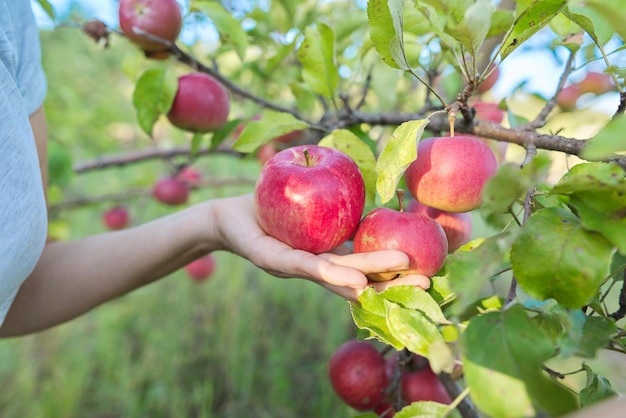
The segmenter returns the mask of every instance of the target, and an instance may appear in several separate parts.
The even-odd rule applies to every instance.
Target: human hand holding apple
[[[293,248],[266,233],[259,225],[254,196],[250,194],[236,197],[220,199],[212,202],[210,215],[216,230],[210,234],[218,237],[219,242],[215,245],[214,250],[226,250],[242,256],[270,274],[283,278],[302,278],[312,281],[349,300],[357,300],[360,295],[368,286],[372,286],[378,291],[382,291],[391,286],[400,285],[418,286],[424,289],[428,288],[430,283],[429,278],[421,275],[407,275],[388,282],[370,283],[365,274],[406,270],[409,264],[408,256],[401,251],[389,250],[357,254],[353,253],[347,245],[341,245],[326,253],[316,254]]]

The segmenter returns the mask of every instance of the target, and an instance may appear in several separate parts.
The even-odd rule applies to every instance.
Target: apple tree
[[[449,0],[289,1],[253,2],[191,0],[182,10],[182,24],[168,11],[158,23],[132,20],[142,1],[131,2],[134,8],[120,19],[120,28],[90,21],[82,27],[88,35],[115,48],[116,42],[132,42],[145,53],[135,84],[133,100],[147,147],[155,125],[165,119],[189,133],[184,152],[196,159],[213,152],[272,155],[285,147],[316,144],[341,150],[357,163],[365,184],[365,214],[379,207],[398,208],[397,190],[419,199],[405,174],[418,157],[422,139],[457,136],[477,138],[490,146],[499,164],[473,194],[480,207],[449,208],[434,208],[467,213],[484,227],[451,250],[434,276],[428,291],[402,285],[379,293],[370,288],[348,305],[361,340],[374,340],[400,353],[397,370],[412,356],[422,358],[445,385],[451,402],[421,401],[410,403],[395,394],[401,390],[401,371],[396,370],[383,389],[395,417],[491,416],[500,417],[560,416],[618,394],[608,380],[584,363],[603,349],[626,354],[626,334],[622,323],[626,312],[626,116],[624,49],[626,12],[620,0]],[[493,91],[507,61],[541,48],[554,56],[562,70],[547,96],[522,86],[512,86],[504,97],[495,101]],[[482,163],[467,155],[453,164],[454,176],[436,183],[435,196],[476,178]],[[199,103],[175,103],[185,79],[202,77],[215,92],[194,97],[198,84],[184,92]],[[589,111],[607,92],[614,100],[612,112],[586,123]],[[586,385],[576,391],[562,381],[570,373],[586,374]],[[194,121],[203,97],[220,96],[206,106],[212,121]],[[198,34],[211,30],[217,36],[180,41],[179,28]],[[581,359],[577,370],[559,369],[560,360]],[[434,165],[452,161],[451,149],[444,149]],[[172,2],[152,1],[152,7]]]

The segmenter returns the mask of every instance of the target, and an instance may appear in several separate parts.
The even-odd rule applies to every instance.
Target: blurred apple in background
[[[155,199],[160,202],[169,205],[180,205],[185,204],[188,200],[190,190],[188,185],[184,182],[176,178],[168,177],[160,180],[155,184],[152,190],[152,194]]]
[[[185,266],[185,270],[189,276],[191,278],[196,281],[203,281],[209,279],[213,274],[215,270],[216,266],[216,261],[213,255],[210,253],[193,261]]]
[[[160,39],[171,42],[176,40],[182,27],[182,10],[176,0],[120,0],[118,11],[119,22],[122,33],[131,41],[143,49],[147,57],[154,58],[167,58],[169,46],[160,41]]]
[[[229,93],[219,81],[205,73],[195,72],[180,77],[178,81],[178,88],[173,103],[166,117],[175,126],[186,131],[204,133],[216,130],[222,127],[227,121],[230,109],[230,100]]]
[[[102,220],[105,226],[109,229],[113,230],[117,230],[125,228],[129,224],[130,218],[128,209],[125,206],[119,205],[106,210],[102,215]]]

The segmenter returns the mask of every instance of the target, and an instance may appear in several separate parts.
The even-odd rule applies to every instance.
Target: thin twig
[[[150,196],[151,192],[150,188],[134,188],[123,191],[95,196],[85,196],[63,201],[58,203],[52,204],[48,207],[48,211],[51,213],[88,206],[98,205],[108,202],[118,202],[125,201],[130,199]],[[251,186],[255,184],[255,180],[246,178],[233,178],[231,179],[206,179],[200,180],[197,184],[190,187],[192,190],[204,188],[213,188],[239,186]]]
[[[545,126],[548,116],[556,106],[558,97],[565,85],[569,76],[574,69],[575,53],[571,52],[569,56],[559,80],[558,85],[554,94],[539,113],[534,120],[525,124],[519,126],[518,128],[524,130],[534,130]]]

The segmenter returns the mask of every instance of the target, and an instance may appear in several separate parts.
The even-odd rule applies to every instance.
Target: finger
[[[409,266],[409,259],[407,255],[401,251],[391,250],[384,250],[379,251],[341,255],[329,253],[321,254],[318,256],[334,264],[357,269],[365,274],[370,273],[375,273],[406,270]]]
[[[393,286],[404,285],[409,285],[418,287],[426,291],[430,286],[430,280],[427,276],[414,274],[407,275],[401,276],[392,280],[384,282],[377,282],[373,284],[375,290],[379,292],[383,291],[388,288]]]

